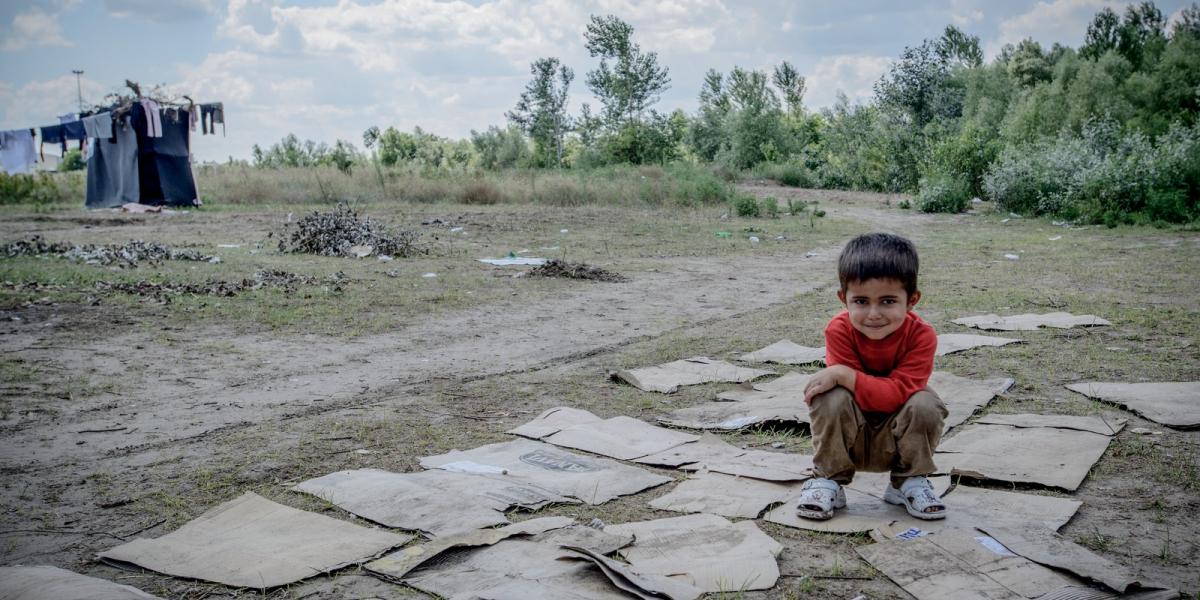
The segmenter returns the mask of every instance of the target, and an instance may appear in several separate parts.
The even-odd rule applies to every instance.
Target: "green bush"
[[[774,197],[769,197],[763,199],[760,203],[761,212],[762,212],[764,216],[771,218],[778,218],[780,214],[780,209],[778,201]]]
[[[67,151],[60,162],[58,170],[62,172],[73,171],[77,171],[86,168],[86,162],[83,158],[82,153],[77,149],[72,149]]]
[[[761,208],[757,198],[751,195],[742,194],[738,194],[735,198],[733,202],[735,214],[740,217],[761,217]]]
[[[62,193],[51,176],[44,174],[33,175],[23,174],[10,174],[0,171],[0,204],[32,204],[39,207],[64,200]]]
[[[966,177],[959,175],[941,174],[924,178],[920,182],[920,190],[916,199],[917,206],[922,212],[931,213],[939,212],[950,213],[962,212],[970,203],[970,185]]]

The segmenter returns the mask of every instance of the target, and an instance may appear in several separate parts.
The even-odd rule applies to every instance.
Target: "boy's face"
[[[838,291],[838,297],[847,308],[850,322],[854,328],[870,339],[881,340],[899,329],[904,322],[907,314],[916,305],[920,298],[920,292],[915,290],[910,297],[906,292],[902,283],[895,279],[875,279],[848,283],[845,291]]]

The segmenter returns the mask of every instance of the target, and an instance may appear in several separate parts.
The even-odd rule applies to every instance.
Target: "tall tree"
[[[534,60],[530,68],[533,77],[521,95],[515,108],[507,113],[508,119],[526,131],[538,147],[539,153],[544,163],[548,163],[549,153],[554,152],[554,164],[561,169],[563,153],[563,139],[570,126],[570,119],[566,112],[569,86],[574,77],[573,70],[560,63],[559,59],[551,57]]]
[[[619,129],[626,125],[640,122],[645,111],[659,100],[662,93],[669,87],[670,81],[667,67],[659,65],[657,54],[653,52],[644,52],[632,39],[633,27],[614,16],[598,16],[592,15],[585,31],[586,49],[593,58],[601,58],[599,67],[588,72],[586,82],[589,88],[603,104],[603,117],[612,128]]]
[[[773,73],[772,82],[782,92],[784,101],[789,113],[794,115],[802,113],[802,102],[806,87],[806,80],[793,65],[784,60],[780,65],[776,66]]]
[[[971,36],[963,32],[953,25],[948,25],[945,29],[942,37],[937,41],[936,50],[943,62],[949,65],[975,69],[983,64],[983,55],[980,45],[980,39],[976,36]]]

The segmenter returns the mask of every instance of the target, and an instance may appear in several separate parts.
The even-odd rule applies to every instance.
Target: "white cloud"
[[[44,11],[38,8],[33,8],[28,11],[16,14],[7,32],[3,32],[4,39],[0,46],[0,50],[11,51],[40,46],[69,46],[73,44],[65,38],[57,14]]]
[[[54,79],[30,82],[18,87],[7,85],[0,86],[0,129],[12,129],[57,124],[56,115],[77,111],[79,106],[76,76],[68,74]],[[82,91],[85,106],[101,102],[106,90],[103,85],[91,79],[81,78],[79,87]]]
[[[198,66],[180,66],[181,80],[170,87],[176,94],[187,94],[199,102],[215,99],[236,103],[244,103],[255,97],[256,87],[255,82],[264,82],[275,81],[268,71],[262,68],[262,60],[256,55],[242,51],[231,51],[221,53],[209,54]]]
[[[874,84],[890,65],[892,59],[886,56],[864,55],[837,55],[824,57],[818,61],[807,80],[806,105],[813,108],[829,106],[833,104],[839,91],[843,93],[853,102],[865,102],[871,98]]]
[[[179,22],[202,17],[216,11],[216,0],[105,0],[105,5],[110,14],[123,18],[138,17],[161,23]]]
[[[1088,26],[1097,12],[1107,6],[1118,10],[1122,3],[1111,0],[1052,0],[1037,3],[1027,12],[1005,20],[999,24],[999,36],[985,45],[986,54],[990,57],[996,55],[1005,44],[1016,44],[1026,38],[1031,38],[1047,47],[1056,42],[1074,47],[1082,43]]]

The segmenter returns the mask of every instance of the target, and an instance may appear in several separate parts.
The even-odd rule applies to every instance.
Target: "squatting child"
[[[883,498],[889,503],[903,505],[912,517],[929,520],[945,518],[947,510],[926,477],[936,471],[932,457],[942,433],[947,411],[941,399],[928,386],[938,340],[934,329],[913,311],[921,296],[918,286],[918,255],[911,241],[893,234],[875,233],[856,237],[847,244],[838,259],[839,299],[847,308],[831,320],[825,330],[827,367],[813,376],[805,389],[815,447],[814,468],[816,476],[802,486],[798,514],[802,517],[821,520],[832,518],[835,509],[847,506],[843,487],[853,479],[856,470],[891,473],[890,484]]]

